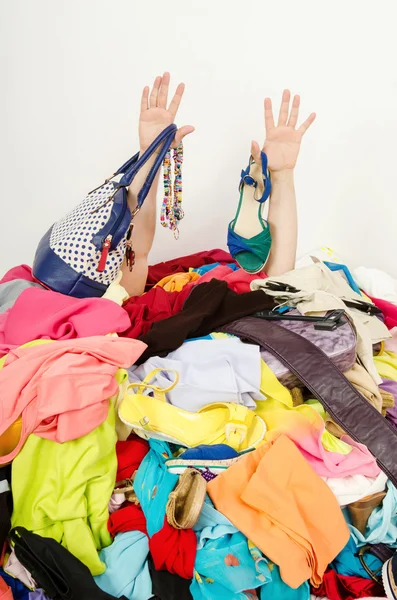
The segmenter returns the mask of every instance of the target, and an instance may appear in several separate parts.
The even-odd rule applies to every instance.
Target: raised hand
[[[315,119],[316,113],[311,113],[310,115],[298,129],[296,128],[299,115],[300,99],[299,95],[295,95],[293,99],[291,110],[290,105],[291,95],[289,90],[284,90],[282,98],[277,126],[275,124],[273,114],[271,98],[266,98],[264,103],[265,111],[265,125],[266,137],[262,151],[266,153],[268,160],[268,167],[271,172],[274,172],[294,169],[299,154],[302,138]],[[260,153],[260,148],[258,142],[252,142],[251,153],[255,161],[259,165],[261,164]]]
[[[139,131],[140,147],[141,151],[147,149],[154,139],[169,125],[173,123],[182,99],[185,87],[183,83],[179,84],[173,97],[167,109],[170,75],[167,71],[163,76],[157,76],[154,82],[151,92],[148,86],[145,87],[142,94],[140,118],[139,123]],[[174,141],[173,147],[177,147],[185,136],[194,131],[194,127],[190,126],[184,126],[177,130]]]

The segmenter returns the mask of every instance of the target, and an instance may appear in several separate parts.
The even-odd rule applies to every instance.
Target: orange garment
[[[13,600],[13,595],[11,589],[6,583],[2,577],[0,577],[0,600]]]
[[[216,507],[273,562],[279,566],[282,580],[292,588],[296,588],[309,579],[314,586],[321,584],[323,575],[328,565],[345,546],[349,538],[349,531],[338,503],[333,493],[302,456],[292,441],[282,435],[272,443],[265,444],[244,456],[207,485],[208,492]]]
[[[22,428],[22,417],[19,417],[16,421],[9,426],[0,437],[0,456],[4,456],[10,454],[16,447],[21,436]]]
[[[178,273],[164,278],[154,287],[160,287],[168,292],[181,291],[187,284],[198,281],[200,279],[200,275],[196,272],[190,272],[186,273]]]

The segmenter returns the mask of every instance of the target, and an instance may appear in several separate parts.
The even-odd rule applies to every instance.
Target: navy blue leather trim
[[[117,170],[115,174],[119,174],[123,173],[123,174],[133,166],[137,161],[139,157],[139,152],[127,161]]]
[[[177,128],[176,124],[172,124],[165,128],[151,144],[148,149],[144,152],[130,170],[127,171],[120,180],[119,185],[128,187],[130,185],[136,174],[150,158],[159,146],[163,145],[160,151],[156,158],[155,163],[151,169],[147,178],[146,182],[150,181],[151,184],[156,174],[158,169],[161,165],[162,161],[174,138]],[[138,198],[138,206],[139,202],[139,195]]]
[[[110,250],[114,250],[125,236],[129,227],[131,220],[131,213],[128,206],[127,195],[127,189],[123,187],[117,191],[112,201],[113,203],[112,210],[109,219],[103,228],[94,235],[91,240],[97,249],[101,250],[104,241],[108,235],[113,235]]]
[[[78,273],[61,259],[50,247],[51,227],[43,237],[40,242],[37,248],[33,264],[33,276],[40,282],[50,289],[61,293],[79,298],[92,297],[101,297],[106,292],[107,286],[93,281],[84,275]]]

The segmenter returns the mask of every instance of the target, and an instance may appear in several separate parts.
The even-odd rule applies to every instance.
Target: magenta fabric
[[[261,273],[254,275],[247,273],[243,269],[234,270],[227,266],[219,266],[201,276],[199,280],[188,285],[192,286],[216,279],[225,281],[231,289],[238,293],[243,293],[251,291],[250,285],[253,280],[262,279],[266,279],[267,277],[266,273]]]
[[[14,267],[7,272],[0,281],[0,284],[17,279],[20,279],[28,281],[35,282],[32,273],[32,268],[25,264]]]
[[[20,439],[15,449],[7,455],[0,456],[0,465],[9,463],[19,452],[28,436],[32,433],[59,443],[79,438],[89,433],[105,421],[109,408],[109,398],[115,394],[119,388],[115,375],[119,367],[127,368],[134,364],[146,348],[144,343],[126,338],[103,336],[96,336],[87,338],[49,342],[17,349],[8,354],[4,365],[0,372],[0,436],[22,415],[22,430]]]
[[[61,340],[102,335],[114,332],[121,333],[131,326],[129,315],[124,309],[113,301],[101,298],[93,298],[79,299],[51,291],[38,288],[30,288],[23,291],[12,308],[0,316],[0,356],[32,340],[41,339]]]
[[[397,305],[391,303],[385,300],[374,298],[369,296],[373,303],[383,312],[385,319],[385,323],[389,330],[397,326]]]

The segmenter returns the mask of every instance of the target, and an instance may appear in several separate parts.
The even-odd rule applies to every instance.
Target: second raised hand
[[[151,92],[148,86],[145,87],[142,94],[140,118],[139,123],[139,136],[141,152],[147,149],[156,137],[168,126],[174,122],[177,113],[183,96],[185,87],[184,83],[179,84],[171,101],[167,108],[170,79],[170,74],[166,71],[163,76],[156,76]],[[185,136],[194,131],[194,127],[187,125],[178,129],[175,136],[173,147],[177,147]]]
[[[268,167],[271,172],[274,172],[294,169],[297,161],[303,136],[314,121],[316,116],[316,113],[311,113],[298,129],[296,128],[299,116],[300,99],[300,95],[295,95],[293,99],[292,106],[290,108],[291,94],[289,90],[284,90],[281,103],[277,125],[275,125],[272,106],[272,102],[270,98],[266,98],[264,103],[265,113],[265,124],[266,138],[263,146],[263,150],[266,154],[268,159]],[[260,165],[261,163],[260,148],[258,142],[252,142],[251,153],[255,161]]]

